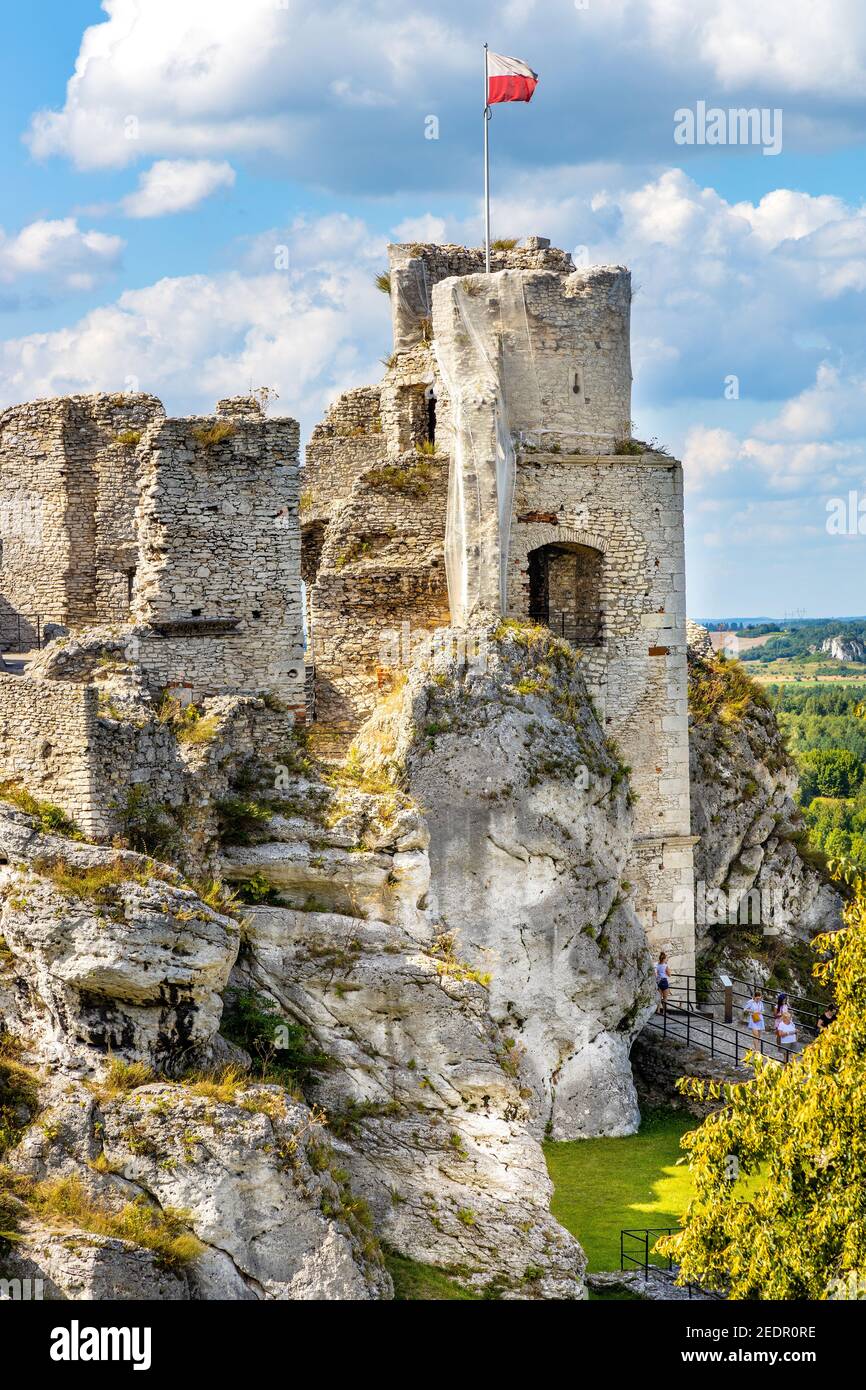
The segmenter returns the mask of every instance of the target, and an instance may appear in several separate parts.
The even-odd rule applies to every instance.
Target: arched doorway
[[[530,618],[549,627],[557,635],[579,646],[599,646],[603,639],[603,616],[601,608],[601,593],[603,556],[600,551],[577,543],[546,544],[529,553]]]

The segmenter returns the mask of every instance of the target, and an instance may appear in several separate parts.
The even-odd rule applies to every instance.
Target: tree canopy
[[[684,1217],[684,1230],[660,1241],[658,1247],[681,1265],[680,1281],[726,1291],[731,1299],[823,1299],[866,1295],[866,881],[858,871],[837,866],[853,893],[842,931],[817,938],[814,943],[820,959],[814,973],[834,986],[838,1018],[786,1066],[752,1053],[753,1079],[735,1086],[684,1079],[678,1083],[683,1094],[728,1102],[682,1139],[696,1190]],[[745,1185],[736,1180],[750,1175],[757,1180]]]

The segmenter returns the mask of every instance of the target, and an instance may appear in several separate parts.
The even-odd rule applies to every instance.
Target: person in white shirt
[[[764,1030],[764,1007],[762,991],[757,988],[745,1006],[744,1018],[754,1039],[759,1042]]]
[[[778,1041],[781,1047],[789,1049],[796,1045],[797,1039],[796,1026],[789,1009],[785,1007],[778,1021],[777,1028]]]

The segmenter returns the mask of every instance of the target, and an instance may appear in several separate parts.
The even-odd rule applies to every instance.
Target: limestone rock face
[[[506,628],[501,636],[477,635],[474,649],[484,654],[468,662],[453,659],[450,635],[445,634],[427,661],[416,661],[398,703],[373,720],[357,745],[372,757],[377,741],[405,764],[412,793],[425,810],[430,833],[430,913],[441,929],[454,934],[461,954],[478,970],[490,974],[491,1017],[513,1038],[523,1081],[531,1094],[534,1131],[562,1138],[632,1133],[640,1121],[628,1058],[631,1041],[651,1011],[651,964],[644,933],[634,910],[625,871],[631,848],[631,816],[624,773],[594,714],[572,649],[538,629]]]
[[[243,1297],[246,1291],[267,1299],[369,1299],[388,1295],[391,1281],[379,1263],[365,1254],[362,1239],[342,1217],[345,1193],[319,1156],[324,1153],[307,1105],[292,1103],[278,1087],[252,1087],[241,1092],[233,1105],[192,1094],[181,1088],[154,1085],[104,1109],[104,1153],[109,1163],[160,1203],[189,1211],[191,1228],[212,1253],[195,1276],[205,1297]]]
[[[860,639],[837,636],[823,640],[820,650],[829,654],[832,659],[844,662],[866,662],[866,642]]]
[[[31,1281],[31,1289],[41,1280],[43,1297],[48,1300],[186,1301],[190,1296],[186,1277],[161,1268],[155,1254],[128,1241],[99,1235],[75,1228],[60,1233],[35,1222],[28,1222],[3,1265],[2,1278]]]
[[[28,816],[8,810],[0,811],[0,851],[7,862],[0,872],[3,899],[0,930],[11,958],[4,973],[16,980],[4,999],[7,1027],[25,1038],[31,1051],[65,1070],[101,1066],[108,1053],[129,1061],[141,1061],[170,1070],[196,1049],[206,1048],[217,1032],[222,1012],[222,994],[239,947],[238,923],[206,906],[191,889],[180,886],[178,873],[136,854],[90,846],[39,833]]]
[[[284,1011],[307,1026],[331,1060],[313,1094],[328,1114],[337,1160],[351,1175],[352,1187],[369,1201],[378,1234],[405,1255],[443,1267],[459,1266],[466,1281],[509,1298],[580,1298],[585,1260],[579,1245],[550,1215],[551,1186],[541,1149],[527,1130],[527,1093],[520,1083],[511,1037],[491,1020],[486,989],[453,953],[452,943],[428,932],[421,943],[397,924],[273,908],[254,909],[233,983],[273,997]]]
[[[744,964],[761,974],[763,961],[776,943],[806,942],[817,932],[840,927],[842,900],[832,884],[799,853],[805,828],[795,800],[797,772],[787,753],[773,711],[758,699],[746,697],[741,707],[714,706],[703,697],[715,669],[693,654],[690,659],[691,716],[690,721],[690,760],[692,832],[701,838],[695,848],[697,954],[718,954],[720,915],[733,918],[726,928],[733,955],[728,963],[740,974]],[[808,969],[798,988],[810,993]],[[764,942],[762,949],[754,950],[745,939]]]
[[[46,1096],[40,1125],[29,1129],[10,1161],[17,1172],[37,1181],[75,1176],[85,1185],[89,1198],[102,1210],[116,1210],[134,1200],[179,1213],[203,1247],[179,1275],[165,1280],[166,1296],[242,1300],[367,1300],[391,1296],[392,1287],[376,1243],[357,1211],[344,1174],[332,1163],[319,1116],[275,1085],[245,1084],[240,1080],[223,1085],[152,1083],[117,1095],[55,1080]],[[116,1240],[98,1241],[83,1264],[67,1253],[75,1235],[61,1228],[31,1237],[25,1228],[24,1258],[67,1297],[96,1297],[114,1268],[118,1289],[111,1297],[162,1297],[148,1252]]]

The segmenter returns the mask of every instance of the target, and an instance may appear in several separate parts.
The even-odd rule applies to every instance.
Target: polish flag
[[[538,82],[538,75],[522,61],[515,58],[488,52],[488,104],[508,102],[530,102]]]

